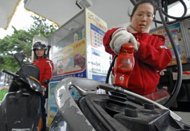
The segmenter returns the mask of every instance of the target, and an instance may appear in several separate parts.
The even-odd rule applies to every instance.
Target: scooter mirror
[[[23,61],[25,57],[26,56],[22,53],[15,53],[14,56],[16,60],[17,60],[20,65],[22,65]]]

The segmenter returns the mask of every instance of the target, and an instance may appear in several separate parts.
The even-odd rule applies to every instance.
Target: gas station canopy
[[[119,1],[113,0],[23,0],[25,4],[24,4],[26,9],[35,13],[52,21],[56,23],[60,26],[64,24],[78,13],[84,8],[86,7],[108,23],[108,27],[118,26],[119,25],[123,25],[130,21],[128,14],[130,13],[133,6],[131,1],[135,1],[133,0],[117,0]],[[0,0],[0,28],[4,28],[5,29],[7,28],[12,17],[18,4],[21,0]],[[169,0],[170,4],[176,1],[177,0]]]
[[[2,28],[6,29],[8,26],[11,20],[13,15],[14,15],[15,10],[20,1],[21,0],[0,0],[0,28]]]
[[[56,23],[61,26],[79,12],[85,7],[86,7],[108,23],[108,26],[122,25],[128,21],[128,12],[132,4],[129,0],[119,0],[118,2],[114,0],[62,0],[32,0],[25,0],[24,3],[26,9],[35,13],[52,21]],[[1,0],[0,3],[0,27],[5,29],[7,28],[16,8],[16,7],[21,0]]]
[[[121,0],[117,1],[113,0],[67,0],[39,0],[41,1],[33,0],[26,0],[25,3],[25,8],[40,15],[53,21],[59,25],[62,25],[70,19],[79,12],[85,7],[86,7],[93,12],[98,16],[103,19],[108,23],[108,27],[110,25],[114,26],[117,25],[121,25],[127,22],[128,20],[128,12],[130,8],[128,7],[132,7],[132,3],[128,0]]]

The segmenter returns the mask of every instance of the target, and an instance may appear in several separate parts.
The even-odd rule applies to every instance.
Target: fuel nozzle
[[[134,57],[134,45],[129,43],[125,43],[127,44],[123,44],[121,48],[120,52],[117,57],[115,61],[114,68],[113,67],[114,72],[114,76],[113,85],[118,86],[124,87],[124,88],[128,87],[128,80],[131,73],[134,67],[135,62]]]

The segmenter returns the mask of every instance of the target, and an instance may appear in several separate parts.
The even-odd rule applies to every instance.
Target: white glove
[[[119,28],[119,29],[115,31],[112,35],[112,39],[109,44],[112,50],[117,54],[119,53],[122,45],[126,43],[130,43],[129,42],[133,44],[134,44],[134,48],[137,52],[138,48],[138,44],[139,45],[135,37],[130,33],[125,29],[127,28]]]

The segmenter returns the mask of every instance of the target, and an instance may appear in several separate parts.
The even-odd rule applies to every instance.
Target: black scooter
[[[39,69],[35,66],[31,64],[25,64],[23,61],[25,57],[23,54],[18,53],[14,55],[15,59],[19,62],[20,66],[20,67],[19,71],[15,74],[5,70],[2,71],[13,77],[12,83],[10,85],[8,93],[5,96],[1,104],[0,105],[0,131],[40,131],[42,127],[41,110],[41,98],[42,94],[44,91],[40,84],[38,80],[37,80],[39,76]]]

